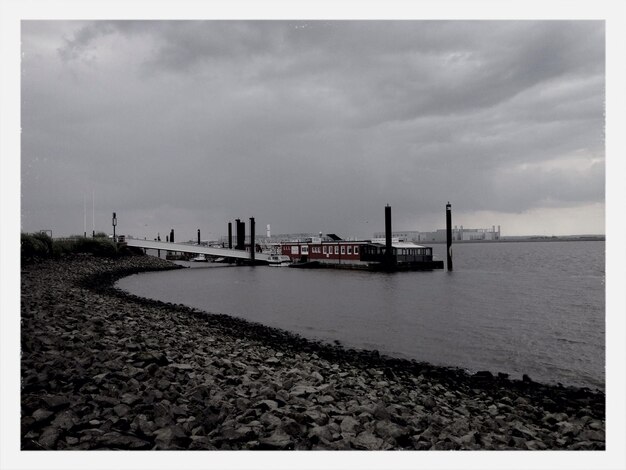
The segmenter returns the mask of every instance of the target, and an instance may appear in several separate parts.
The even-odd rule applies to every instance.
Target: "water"
[[[228,314],[330,342],[337,340],[350,347],[373,349],[392,356],[417,359],[435,364],[462,367],[471,371],[486,370],[509,373],[515,379],[525,373],[537,381],[604,389],[605,343],[604,242],[585,242],[539,242],[458,244],[454,246],[454,271],[383,273],[335,270],[304,270],[269,267],[219,267],[215,264],[191,263],[195,269],[139,274],[122,279],[117,286],[134,294],[169,302],[181,303],[211,312]],[[433,245],[435,254],[445,260],[445,245]]]

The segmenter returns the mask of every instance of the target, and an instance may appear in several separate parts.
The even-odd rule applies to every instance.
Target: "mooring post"
[[[245,222],[241,222],[240,219],[236,219],[237,225],[237,242],[235,248],[236,249],[241,250],[245,250]]]
[[[228,222],[228,248],[231,249],[232,249],[232,222]]]
[[[197,229],[197,244],[200,245],[201,239],[201,234],[200,229]]]
[[[392,241],[392,231],[391,212],[391,208],[388,204],[385,208],[385,226],[386,248],[385,261],[389,266],[393,264]]]
[[[174,243],[174,229],[172,229],[171,228],[170,235],[169,239],[170,243]]]
[[[452,254],[452,233],[451,210],[451,204],[448,202],[446,206],[446,229],[447,251],[447,267],[448,271],[453,271]]]
[[[238,250],[239,248],[240,250],[240,239],[241,223],[240,219],[235,219],[235,235],[236,241],[235,239],[234,249]]]
[[[255,221],[254,217],[252,217],[248,220],[250,220],[250,260],[254,262],[255,258]]]

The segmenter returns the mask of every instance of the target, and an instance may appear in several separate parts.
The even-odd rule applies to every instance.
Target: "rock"
[[[346,416],[341,420],[340,427],[341,431],[343,435],[350,434],[355,435],[359,426],[360,428],[360,423],[356,419],[351,416]]]
[[[115,406],[114,405],[113,410],[114,412],[117,416],[122,417],[128,415],[128,414],[131,410],[130,406],[129,406],[125,404],[119,404]]]
[[[169,367],[179,370],[186,371],[193,370],[194,368],[191,364],[183,363],[171,363],[170,365],[169,363]]]
[[[292,438],[281,429],[276,429],[269,437],[261,438],[259,440],[259,448],[264,449],[275,449],[279,450],[288,449],[293,449],[294,445]]]
[[[373,450],[380,450],[383,445],[383,440],[377,437],[370,431],[362,431],[356,438],[352,440],[352,444],[356,449]]]
[[[56,444],[60,436],[60,430],[52,425],[48,427],[44,428],[38,440],[39,445],[40,445],[45,449],[55,449]]]
[[[134,450],[141,449],[148,449],[152,446],[149,441],[130,435],[126,435],[115,432],[109,432],[96,439],[100,447],[116,449]]]
[[[436,407],[436,403],[434,399],[431,397],[429,396],[422,400],[422,405],[427,409],[432,409]]]
[[[181,427],[177,425],[170,425],[154,431],[156,448],[159,449],[184,449],[190,441]]]
[[[261,416],[260,420],[262,424],[266,426],[269,430],[274,429],[280,425],[282,421],[281,420],[281,419],[270,412],[266,412]]]
[[[50,419],[54,414],[53,412],[43,408],[38,408],[32,415],[33,418],[35,423],[39,424],[43,424],[49,421]]]
[[[310,438],[316,443],[322,441],[328,442],[332,441],[332,433],[327,426],[312,426],[309,431],[308,436]]]
[[[541,441],[537,440],[530,440],[525,443],[528,450],[545,450],[549,447],[546,444]]]
[[[316,371],[315,371],[311,373],[311,377],[317,381],[319,382],[323,382],[324,379],[322,375]]]
[[[476,443],[476,438],[478,434],[477,431],[473,430],[469,432],[460,437],[459,441],[460,445],[464,448],[473,444]]]
[[[394,440],[408,433],[402,428],[396,424],[389,421],[376,421],[375,427],[374,427],[376,435],[384,439],[389,439]]]
[[[304,384],[298,384],[300,385],[296,385],[290,389],[289,394],[292,396],[296,397],[307,396],[311,394],[316,393],[317,391],[316,387]]]
[[[142,401],[141,397],[137,395],[130,393],[124,393],[121,398],[121,402],[126,405],[132,406]]]
[[[71,410],[65,410],[58,414],[54,419],[51,424],[55,427],[61,430],[67,431],[73,428],[78,420],[78,418],[75,413]]]
[[[257,408],[261,409],[261,411],[265,411],[277,409],[278,407],[278,402],[277,402],[273,400],[260,400],[254,404],[254,407]]]
[[[60,395],[55,395],[51,396],[45,396],[41,398],[47,409],[53,411],[57,411],[64,408],[68,407],[71,403],[68,397]]]
[[[296,421],[290,418],[285,418],[281,423],[280,428],[287,434],[293,437],[296,437],[302,433],[301,427]]]
[[[580,433],[581,429],[580,425],[574,424],[570,422],[566,421],[562,421],[557,423],[556,425],[562,435],[575,437]]]
[[[527,427],[518,422],[515,422],[511,427],[512,431],[515,436],[533,439],[537,438],[536,437],[536,433]]]
[[[222,432],[222,437],[227,441],[232,443],[235,442],[248,441],[257,437],[256,432],[249,426],[241,426],[233,427],[224,425],[226,426]]]
[[[578,438],[584,441],[600,441],[604,442],[605,440],[605,433],[603,432],[598,431],[594,430],[583,430],[578,436]]]
[[[327,414],[319,410],[315,409],[309,409],[304,412],[304,416],[310,421],[318,425],[323,425],[327,424],[329,419]]]
[[[482,370],[484,371],[479,371],[472,375],[471,377],[474,379],[489,380],[493,379],[493,375],[490,371]]]

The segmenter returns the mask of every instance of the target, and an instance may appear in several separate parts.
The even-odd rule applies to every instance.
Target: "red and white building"
[[[341,264],[366,267],[373,267],[389,260],[386,256],[386,245],[384,239],[366,240],[325,240],[321,238],[314,237],[296,241],[282,242],[280,246],[280,253],[290,258],[292,262],[315,262],[334,265]],[[443,267],[439,262],[433,261],[432,248],[392,238],[392,256],[393,264],[400,267],[405,266],[410,266],[417,269],[435,269]]]

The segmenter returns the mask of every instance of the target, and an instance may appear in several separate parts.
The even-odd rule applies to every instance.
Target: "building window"
[[[334,250],[334,254],[339,254],[339,246],[337,245],[335,245]]]
[[[323,246],[323,254],[327,254],[327,246]]]
[[[352,254],[352,246],[348,246],[347,249],[347,254],[350,255]]]
[[[309,254],[308,247],[308,246],[304,245],[306,246],[302,246],[301,250],[301,254],[303,255],[307,255]]]
[[[298,247],[297,245],[292,245],[291,248],[291,254],[296,254],[296,256],[299,252]]]
[[[354,253],[355,255],[359,254],[359,248],[360,247],[356,246],[354,248]]]
[[[345,246],[341,246],[341,254],[344,255],[345,253]]]

